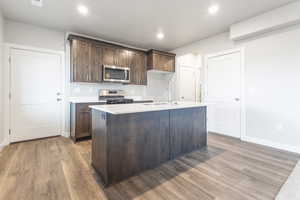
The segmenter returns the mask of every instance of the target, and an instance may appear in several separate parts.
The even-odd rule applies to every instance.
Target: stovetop
[[[106,100],[106,104],[129,104],[134,102],[134,101],[133,99],[121,98],[110,98]]]

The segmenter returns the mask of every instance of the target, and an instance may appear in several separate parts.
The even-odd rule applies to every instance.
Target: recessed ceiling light
[[[215,15],[219,10],[219,5],[213,5],[211,6],[210,6],[208,10],[211,15]]]
[[[31,0],[31,4],[34,6],[41,7],[43,6],[43,0]]]
[[[88,13],[88,8],[86,6],[82,5],[78,5],[77,9],[80,14],[86,16]]]
[[[157,33],[157,38],[160,39],[160,40],[164,38],[164,34],[160,32],[161,33]]]

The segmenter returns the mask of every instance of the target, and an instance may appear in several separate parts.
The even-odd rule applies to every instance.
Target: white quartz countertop
[[[69,102],[74,103],[106,103],[106,100],[99,100],[98,98],[90,97],[70,97],[69,100]],[[131,97],[127,97],[125,98],[130,98],[134,100],[135,101],[153,101],[153,99],[144,99]]]
[[[99,100],[98,98],[90,97],[70,97],[69,100],[71,103],[102,103],[100,102],[106,103],[106,101],[104,100]]]
[[[174,103],[164,102],[158,102],[156,103],[151,103],[131,104],[125,104],[105,105],[98,105],[90,106],[90,108],[104,112],[106,112],[112,114],[125,114],[132,113],[149,112],[154,111],[169,110],[178,109],[189,108],[200,107],[204,107],[207,105],[202,103],[188,102],[178,102]]]

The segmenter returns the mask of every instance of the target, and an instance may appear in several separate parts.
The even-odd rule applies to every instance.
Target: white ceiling
[[[237,22],[294,1],[296,0],[43,0],[44,7],[40,8],[31,6],[31,0],[0,0],[0,5],[5,17],[12,20],[38,25],[65,31],[75,32],[105,39],[147,49],[152,48],[163,50],[172,50],[176,48],[224,31],[228,30],[230,25]],[[86,5],[89,9],[89,15],[85,17],[78,15],[76,8],[79,3]],[[216,3],[220,5],[220,12],[215,16],[210,16],[207,11],[209,6]],[[165,35],[164,40],[157,40],[156,33],[161,30]]]

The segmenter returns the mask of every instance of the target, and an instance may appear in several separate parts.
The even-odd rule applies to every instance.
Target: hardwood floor
[[[70,139],[59,137],[21,143],[11,145],[3,149],[0,154],[0,200],[46,200],[50,199],[57,200],[89,200],[95,199],[124,200],[131,199],[152,200],[167,199],[176,200],[180,199],[197,200],[227,199],[231,200],[260,199],[274,199],[280,188],[290,174],[300,157],[300,155],[239,141],[235,139],[209,133],[208,142],[209,146],[205,149],[194,152],[178,159],[164,164],[158,168],[146,172],[105,189],[102,188],[97,175],[90,165],[91,142],[87,141],[74,144]]]

